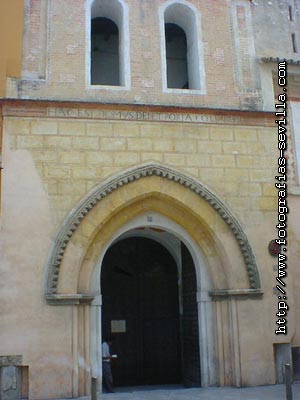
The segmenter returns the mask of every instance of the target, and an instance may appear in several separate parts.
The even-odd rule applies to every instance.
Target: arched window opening
[[[175,2],[162,9],[162,29],[164,29],[163,68],[164,73],[163,82],[164,89],[178,89],[183,90],[185,89],[205,91],[204,62],[203,64],[200,22],[200,18],[195,8],[186,2],[180,3]]]
[[[109,85],[116,86],[120,85],[119,70],[119,30],[117,25],[110,19],[102,17],[95,17],[91,23],[91,85]]]
[[[87,81],[88,85],[100,86],[123,87],[129,89],[131,85],[130,68],[130,52],[129,29],[129,16],[128,7],[124,0],[90,0],[89,28],[87,31],[89,46],[87,46],[87,66],[88,76]]]
[[[170,88],[189,89],[188,71],[187,56],[187,39],[184,30],[177,25],[172,23],[166,23],[165,26],[166,50],[167,74],[167,87]]]

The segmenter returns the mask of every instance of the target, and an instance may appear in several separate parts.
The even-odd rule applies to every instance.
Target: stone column
[[[199,331],[200,349],[201,377],[201,386],[205,387],[208,386],[217,384],[215,370],[217,365],[214,365],[215,353],[215,328],[213,322],[213,303],[208,293],[209,292],[197,292],[198,314]]]
[[[219,382],[220,386],[225,386],[225,362],[224,358],[225,353],[224,344],[224,337],[223,333],[224,325],[224,318],[223,314],[222,305],[223,304],[221,301],[217,301],[216,303],[215,301],[216,309],[216,316],[217,324],[216,328],[217,330],[217,341],[218,353],[219,375]]]
[[[72,396],[73,398],[77,398],[79,394],[79,390],[78,388],[79,384],[78,373],[79,375],[78,366],[78,307],[77,305],[73,305],[72,320],[72,333],[73,339],[72,348],[73,360],[72,381]]]
[[[97,295],[91,304],[90,311],[91,325],[90,349],[91,367],[91,371],[92,377],[97,377],[97,392],[100,393],[102,392],[102,365],[101,358],[102,328],[101,318],[102,308],[102,295]]]
[[[231,344],[232,352],[233,368],[234,374],[233,372],[234,385],[237,387],[241,387],[241,367],[239,335],[239,327],[238,314],[237,301],[235,298],[231,298],[230,301],[229,313],[231,333]]]

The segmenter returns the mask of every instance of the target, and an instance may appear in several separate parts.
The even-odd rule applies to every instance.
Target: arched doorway
[[[193,296],[197,301],[199,341],[196,345],[200,348],[200,352],[195,352],[190,340],[185,341],[190,344],[190,354],[200,354],[201,386],[222,385],[242,385],[239,305],[241,300],[261,298],[263,292],[260,288],[259,272],[251,246],[239,222],[223,202],[212,192],[196,180],[164,166],[153,164],[147,164],[127,170],[105,182],[91,191],[67,217],[51,247],[45,271],[45,297],[50,305],[72,305],[72,383],[73,398],[89,394],[91,376],[97,377],[97,388],[101,391],[102,376],[101,359],[102,309],[104,305],[102,301],[101,272],[105,255],[110,247],[119,240],[123,239],[126,232],[148,228],[165,230],[178,240],[180,245],[184,243],[192,257],[193,275],[191,281],[197,284],[197,294]],[[156,238],[160,242],[166,247],[176,260],[177,266],[181,263],[172,251],[175,246],[170,246]],[[185,376],[189,369],[186,362],[182,370]],[[181,342],[186,337],[181,334]],[[195,366],[193,359],[190,365]],[[180,252],[180,260],[184,252]]]
[[[103,258],[101,278],[102,298],[102,335],[113,334],[116,339],[114,344],[113,351],[118,353],[119,359],[113,365],[115,384],[120,386],[182,383],[188,386],[200,386],[200,369],[199,340],[196,273],[192,258],[188,250],[182,242],[173,235],[162,230],[151,228],[141,228],[132,231],[112,244]],[[172,242],[175,248],[170,252],[164,244],[165,240]],[[161,241],[160,234],[164,236]]]

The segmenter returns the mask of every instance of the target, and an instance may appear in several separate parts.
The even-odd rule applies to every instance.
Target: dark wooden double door
[[[179,317],[179,297],[178,274],[176,263],[166,248],[156,241],[142,237],[133,237],[119,241],[108,250],[104,258],[101,277],[102,299],[102,317],[103,335],[113,334],[116,339],[112,347],[112,351],[118,354],[118,359],[112,365],[115,385],[121,386],[180,383],[184,378],[182,372],[184,361],[184,335],[182,331],[186,325],[188,336],[187,348],[188,352],[191,345],[189,335],[190,329],[189,322]],[[198,349],[192,348],[193,352]]]

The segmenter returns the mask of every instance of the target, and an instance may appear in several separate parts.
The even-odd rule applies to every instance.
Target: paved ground
[[[285,385],[273,385],[271,386],[265,386],[246,388],[207,388],[185,389],[181,387],[141,387],[116,389],[116,393],[110,394],[102,394],[98,400],[173,400],[253,400],[286,400]],[[300,400],[300,382],[293,384],[293,400]]]

